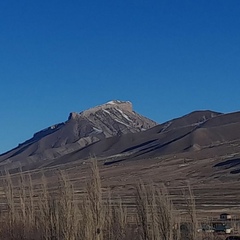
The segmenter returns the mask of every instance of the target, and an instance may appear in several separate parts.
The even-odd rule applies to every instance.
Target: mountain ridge
[[[39,168],[77,161],[84,161],[94,155],[98,159],[106,159],[105,164],[110,164],[121,161],[135,160],[144,158],[148,159],[166,155],[199,152],[207,148],[211,149],[211,154],[219,154],[214,152],[216,147],[229,142],[240,140],[236,131],[240,126],[240,112],[237,112],[225,114],[208,110],[202,110],[194,111],[178,118],[173,119],[161,124],[158,124],[152,120],[137,113],[133,109],[131,102],[114,100],[78,113],[74,112],[70,113],[68,118],[65,122],[53,125],[36,133],[29,139],[15,148],[1,155],[0,156],[0,169],[6,168],[15,169],[20,166],[29,169]]]

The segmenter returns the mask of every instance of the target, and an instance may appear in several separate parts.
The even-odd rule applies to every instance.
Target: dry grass
[[[188,210],[188,232],[181,231],[181,219],[179,213],[174,207],[167,190],[164,186],[160,188],[150,184],[138,183],[135,187],[135,209],[130,213],[133,218],[129,218],[130,210],[122,202],[121,197],[117,200],[112,198],[110,191],[103,193],[97,163],[96,161],[92,161],[89,179],[85,185],[84,193],[80,199],[76,197],[74,186],[68,178],[68,174],[60,169],[58,172],[58,186],[50,190],[50,183],[45,176],[43,171],[41,174],[41,181],[37,189],[33,184],[33,180],[31,174],[27,173],[21,173],[13,177],[7,171],[1,182],[4,197],[5,201],[1,205],[0,219],[1,223],[0,228],[0,239],[19,240],[109,240],[183,240],[218,239],[213,236],[200,236],[197,232],[197,220],[195,202],[193,194],[189,186],[189,195],[186,199]]]

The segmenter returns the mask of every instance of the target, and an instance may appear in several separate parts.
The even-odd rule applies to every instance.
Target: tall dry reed
[[[170,199],[167,191],[165,187],[157,188],[152,185],[147,187],[142,183],[137,185],[136,192],[136,198],[137,218],[139,227],[138,230],[140,239],[145,240],[159,240],[157,239],[166,240],[178,240],[180,237],[179,230],[180,228],[178,220],[178,216],[174,210],[173,205]]]
[[[85,187],[83,196],[76,195],[76,191],[68,175],[65,171],[61,170],[56,171],[58,178],[58,185],[51,189],[52,184],[45,175],[44,171],[41,172],[40,180],[37,185],[33,181],[31,173],[20,172],[19,174],[11,175],[6,171],[4,176],[0,180],[4,195],[4,202],[0,206],[0,240],[4,239],[15,240],[21,239],[24,240],[181,240],[199,240],[200,235],[197,235],[196,226],[197,226],[196,209],[193,193],[189,187],[189,197],[187,199],[187,204],[189,211],[189,222],[191,231],[183,238],[180,233],[181,220],[178,212],[174,207],[167,189],[163,186],[157,187],[152,184],[147,184],[140,183],[135,186],[135,208],[131,209],[126,206],[121,198],[113,198],[110,190],[103,193],[101,181],[97,161],[92,161],[90,169],[90,174]],[[134,216],[130,220],[130,216]]]

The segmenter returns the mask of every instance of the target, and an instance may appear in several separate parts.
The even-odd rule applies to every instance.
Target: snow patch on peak
[[[110,101],[105,104],[116,104],[116,101]]]
[[[107,104],[118,104],[127,103],[131,103],[128,101],[123,101],[117,100],[113,100],[106,103]]]
[[[104,112],[108,114],[110,114],[110,112],[108,110],[104,109],[103,110]]]
[[[127,115],[123,113],[123,111],[117,108],[116,109],[124,118],[130,122],[132,122],[132,121]]]
[[[98,133],[102,133],[104,131],[95,127],[93,127],[93,130]]]
[[[115,121],[121,124],[127,126],[125,127],[130,127],[129,124],[127,124],[117,119],[114,119]]]

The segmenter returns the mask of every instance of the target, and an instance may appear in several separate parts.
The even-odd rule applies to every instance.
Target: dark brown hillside
[[[197,126],[207,121],[208,120],[213,118],[217,116],[221,116],[221,113],[219,113],[207,110],[202,110],[204,111],[195,111],[186,115],[183,116],[166,122],[166,123],[156,126],[156,128],[159,128],[158,132],[170,131],[168,130],[176,129],[181,127],[190,126]]]
[[[108,138],[89,145],[83,148],[54,160],[55,161],[51,161],[51,165],[64,163],[78,160],[79,159],[87,159],[92,156],[108,159],[107,162],[121,161],[125,160],[134,159],[147,158],[169,154],[173,154],[192,150],[196,150],[200,148],[198,142],[194,143],[193,140],[193,132],[200,128],[202,124],[209,120],[210,118],[218,115],[217,113],[206,111],[197,111],[182,117],[154,127],[145,131],[137,133],[130,133],[125,135]],[[205,146],[204,143],[200,146]]]
[[[218,147],[231,142],[240,140],[238,129],[240,129],[240,120],[238,123],[236,116],[240,113],[228,114],[226,116],[223,114],[212,117],[199,122],[199,119],[203,119],[198,115],[206,116],[204,112],[194,112],[192,115],[198,118],[192,118],[191,114],[187,115],[187,120],[182,119],[175,119],[171,121],[173,127],[163,131],[162,130],[166,124],[162,124],[143,132],[131,134],[131,133],[106,139],[92,144],[55,160],[51,165],[64,163],[74,161],[81,159],[87,159],[92,156],[95,156],[99,158],[106,159],[106,164],[133,159],[152,158],[167,155],[191,152],[201,152],[201,150],[208,148],[211,150],[211,155],[217,156],[219,151]],[[189,118],[198,121],[194,124],[194,120],[188,121]],[[188,124],[187,126],[183,126],[184,123]]]
[[[219,115],[209,121],[205,122],[204,126],[208,127],[221,126],[233,123],[239,123],[240,119],[240,112],[232,112],[234,113],[230,113]]]

